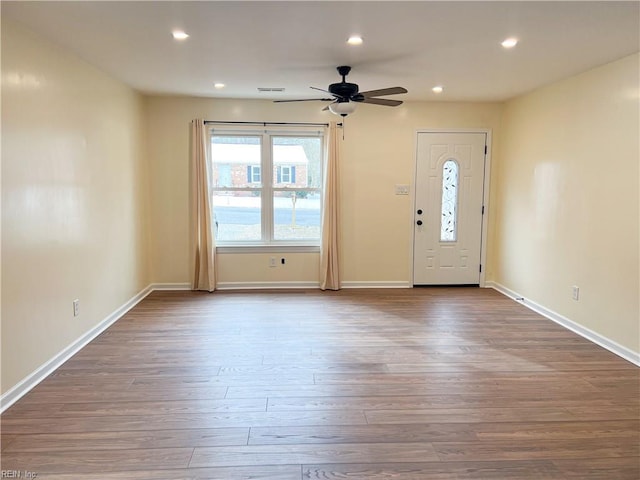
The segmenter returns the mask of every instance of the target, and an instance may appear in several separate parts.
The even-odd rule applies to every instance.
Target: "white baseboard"
[[[640,367],[640,353],[623,346],[614,341],[555,312],[545,307],[525,298],[521,295],[498,283],[489,281],[484,285],[489,288],[492,288],[506,296],[510,297],[537,313],[570,330],[588,340],[608,350],[626,360]]]
[[[268,289],[319,289],[319,282],[290,281],[282,282],[218,282],[216,286],[216,290],[245,290]]]
[[[347,289],[364,288],[412,288],[412,283],[405,281],[342,281],[341,284],[341,288]]]
[[[226,291],[227,290],[246,290],[269,289],[320,289],[320,282],[308,281],[266,281],[264,282],[218,282],[216,286],[216,290]],[[412,288],[411,282],[401,281],[345,281],[341,283],[341,288],[347,289],[360,288]],[[190,290],[192,286],[188,283],[155,283],[150,285],[151,291],[164,290]]]
[[[230,290],[253,289],[316,289],[320,288],[319,282],[219,282],[216,287],[217,290]],[[341,288],[345,289],[362,288],[411,288],[411,283],[403,281],[345,281],[341,283]]]
[[[0,413],[3,412],[32,389],[65,362],[109,327],[123,316],[143,299],[152,292],[152,288],[150,284],[108,316],[102,321],[79,338],[50,359],[6,392],[0,398]]]
[[[148,288],[152,291],[176,291],[191,290],[191,283],[151,283]]]

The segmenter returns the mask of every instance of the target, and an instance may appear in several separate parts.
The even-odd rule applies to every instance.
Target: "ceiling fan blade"
[[[274,103],[279,103],[296,102],[317,101],[333,101],[336,99],[332,98],[316,98],[314,99],[302,99],[282,100],[274,100]]]
[[[322,110],[323,111],[328,111],[330,110],[330,106],[334,104],[339,103],[338,100],[333,99],[335,100],[329,105],[325,106]]]
[[[381,96],[400,94],[409,93],[406,89],[402,87],[390,87],[392,88],[387,88],[362,92],[359,93],[366,98]]]
[[[336,95],[327,90],[311,86],[310,88],[316,90],[324,92],[334,96],[334,97],[338,97]]]
[[[366,98],[360,103],[366,103],[393,107],[401,105],[403,102],[401,101],[388,99],[370,98]]]

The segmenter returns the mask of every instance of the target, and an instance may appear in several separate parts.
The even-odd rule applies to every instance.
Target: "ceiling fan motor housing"
[[[356,84],[345,82],[335,83],[330,85],[328,89],[329,92],[337,96],[344,98],[348,98],[358,93],[359,89],[358,85]]]

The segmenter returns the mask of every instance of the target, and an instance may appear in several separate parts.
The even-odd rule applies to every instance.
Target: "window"
[[[276,166],[276,184],[295,184],[295,166],[281,166]]]
[[[442,185],[441,216],[441,229],[440,242],[455,242],[457,239],[457,214],[458,192],[458,165],[456,161],[449,159],[443,164]]]
[[[294,134],[254,132],[229,133],[216,129],[211,132],[212,189],[213,206],[216,224],[216,245],[221,246],[236,246],[319,245],[321,222],[323,136],[320,132]]]
[[[247,168],[247,175],[248,175],[247,179],[248,183],[258,183],[258,185],[261,181],[261,169],[260,165],[249,165]]]

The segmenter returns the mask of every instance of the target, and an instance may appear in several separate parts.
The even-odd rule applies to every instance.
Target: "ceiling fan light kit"
[[[337,102],[330,104],[328,108],[331,113],[342,116],[346,116],[352,113],[356,110],[356,106],[355,102],[344,101],[346,102]]]
[[[330,84],[327,90],[314,87],[310,88],[331,94],[333,98],[322,98],[291,100],[275,100],[276,103],[308,101],[329,101],[334,102],[323,109],[344,117],[354,112],[356,108],[356,103],[366,103],[378,105],[395,107],[401,105],[402,101],[396,100],[376,98],[382,96],[408,93],[406,89],[402,87],[393,87],[363,92],[359,92],[359,85],[347,82],[346,77],[351,70],[351,66],[340,66],[336,68],[342,77],[342,82]]]

